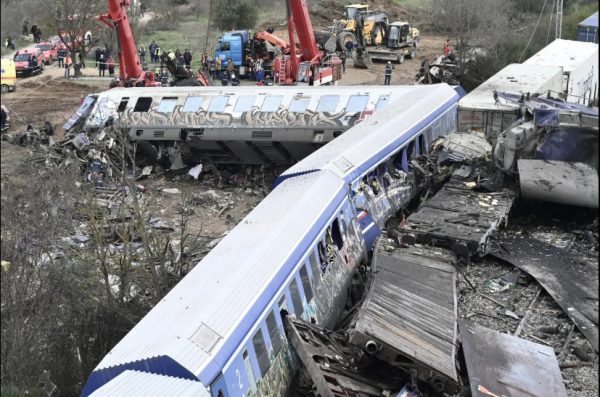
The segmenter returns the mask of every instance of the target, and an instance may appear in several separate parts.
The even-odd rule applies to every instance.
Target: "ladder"
[[[286,76],[286,67],[285,69],[286,63],[286,58],[284,57],[279,58],[281,59],[280,65],[277,78],[276,84],[285,84]]]

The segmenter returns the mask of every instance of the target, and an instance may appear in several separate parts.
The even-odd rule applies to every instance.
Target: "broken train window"
[[[289,285],[290,292],[291,294],[294,311],[297,318],[301,318],[303,311],[303,306],[298,285],[297,280],[293,277]]]
[[[339,251],[343,248],[343,240],[342,233],[341,233],[338,219],[336,218],[333,222],[331,226],[331,236],[333,242]]]
[[[134,108],[134,112],[148,112],[152,103],[152,98],[150,97],[139,97],[137,101]]]
[[[307,303],[311,301],[313,297],[313,293],[307,269],[305,264],[303,264],[300,269],[300,276],[302,283],[302,285],[306,299]]]
[[[252,341],[261,373],[261,376],[265,377],[264,376],[270,367],[270,361],[266,347],[264,336],[261,328],[259,328],[253,337]]]
[[[117,112],[124,112],[127,106],[129,99],[129,97],[123,97],[121,100],[117,109]]]
[[[280,330],[277,324],[275,316],[273,311],[271,310],[268,315],[266,319],[266,323],[269,335],[271,342],[272,351],[273,355],[277,355],[281,349],[283,345],[283,341]]]

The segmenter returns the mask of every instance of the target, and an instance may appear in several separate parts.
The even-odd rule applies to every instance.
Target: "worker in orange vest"
[[[69,78],[70,76],[70,72],[73,62],[71,57],[69,53],[67,53],[67,55],[64,61],[64,76],[65,78]]]

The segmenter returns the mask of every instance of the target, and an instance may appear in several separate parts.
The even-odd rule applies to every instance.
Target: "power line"
[[[544,0],[544,5],[543,3],[542,9],[535,24],[534,29],[525,47],[518,60],[518,63],[520,63],[522,58],[529,46],[531,42],[536,31],[540,21],[543,14],[543,12],[547,3],[547,0]]]
[[[546,46],[549,42],[549,36],[552,25],[552,21],[554,13],[554,3],[553,6],[550,12],[549,19],[547,34],[546,41]]]

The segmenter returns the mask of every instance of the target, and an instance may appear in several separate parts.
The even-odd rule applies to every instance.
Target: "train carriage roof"
[[[199,380],[207,387],[218,373],[250,329],[311,243],[342,201],[345,194],[343,181],[327,172],[309,174],[283,183],[270,194],[249,214],[119,342],[94,370],[86,386],[88,392],[104,384],[128,368]]]
[[[280,183],[285,179],[317,170],[330,169],[345,179],[348,183],[376,165],[382,158],[390,155],[397,148],[412,138],[414,134],[458,102],[458,96],[455,90],[446,84],[433,85],[415,86],[399,98],[389,103],[387,107],[375,115],[363,121],[353,128],[287,170],[282,174],[276,183]]]

